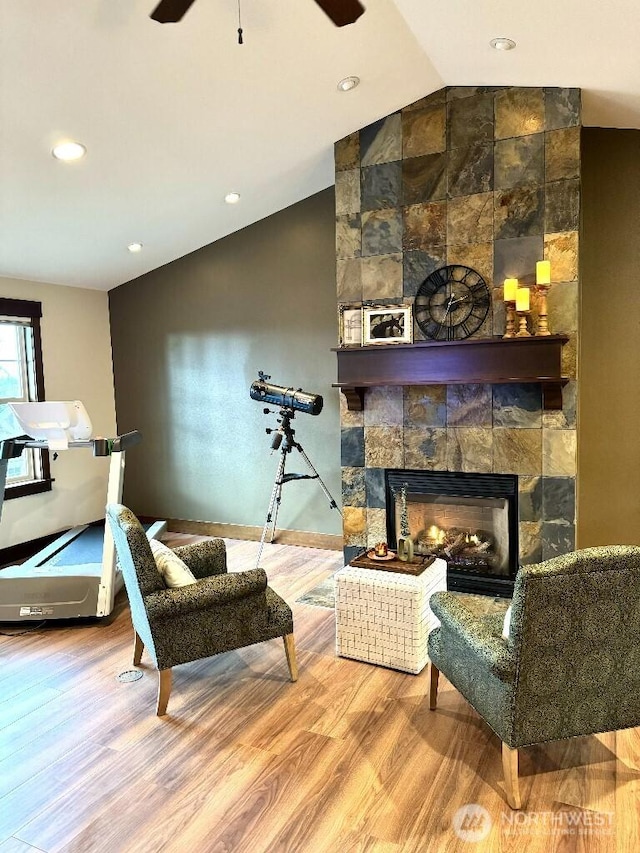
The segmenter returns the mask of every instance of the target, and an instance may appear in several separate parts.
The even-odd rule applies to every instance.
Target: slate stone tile
[[[571,232],[547,233],[544,240],[544,257],[551,262],[551,282],[568,282],[578,280],[578,231]]]
[[[518,478],[518,502],[519,520],[522,522],[540,522],[542,518],[543,488],[543,478],[538,476],[522,476]]]
[[[477,194],[494,190],[494,153],[492,144],[485,144],[453,149],[449,153],[447,168],[448,198]]]
[[[337,172],[335,178],[336,215],[346,215],[360,212],[360,169],[353,169]]]
[[[343,506],[342,510],[343,516],[343,536],[345,546],[359,546],[360,551],[366,544],[367,512],[365,507],[355,507]]]
[[[405,251],[418,250],[424,250],[444,244],[446,240],[446,202],[434,202],[432,203],[411,205],[404,208],[404,228],[402,245]]]
[[[545,411],[543,414],[543,427],[547,429],[575,429],[577,424],[577,382],[573,380],[565,385],[562,390],[562,409],[557,411]]]
[[[421,110],[426,108],[444,104],[446,101],[446,88],[442,88],[406,106],[402,109],[402,113],[404,113],[416,110]]]
[[[542,522],[519,522],[519,543],[520,565],[532,565],[541,562],[542,558],[542,544],[541,540]]]
[[[365,427],[374,426],[400,426],[403,424],[404,398],[402,386],[376,386],[368,389],[364,416]]]
[[[448,140],[447,144],[449,149],[463,148],[484,143],[491,143],[494,138],[494,97],[492,93],[477,93],[465,98],[450,100],[447,106],[448,129]]]
[[[402,160],[402,201],[406,205],[446,199],[447,157],[446,151]]]
[[[493,262],[493,245],[490,241],[485,243],[470,243],[454,245],[449,246],[447,252],[447,265],[458,264],[469,267],[481,275],[484,280],[490,288],[494,277]],[[476,337],[480,334],[476,332]]]
[[[542,429],[502,428],[493,428],[493,469],[495,473],[513,473],[533,476],[542,473]]]
[[[493,398],[493,424],[497,427],[526,428],[540,428],[542,424],[542,392],[538,385],[526,383],[516,383],[512,384],[497,384],[492,386]]]
[[[447,450],[447,430],[435,428],[419,428],[411,427],[405,428],[403,437],[404,443],[405,467],[409,469],[440,470],[446,470]]]
[[[543,519],[547,522],[554,522],[574,525],[575,521],[576,500],[575,502],[576,482],[574,477],[543,477],[542,482],[543,510]]]
[[[387,537],[386,522],[386,510],[379,508],[367,508],[367,534],[366,543],[368,548],[373,548],[379,541],[386,541]]]
[[[350,214],[352,215],[336,216],[336,254],[339,259],[358,257],[361,253],[361,222],[359,214]]]
[[[446,147],[446,106],[442,103],[425,108],[406,111],[402,113],[402,154],[405,159],[445,151]]]
[[[365,465],[364,431],[364,427],[343,427],[341,430],[341,463],[343,467],[361,467]]]
[[[491,386],[482,384],[469,384],[467,385],[447,385],[447,424],[448,428],[465,426],[492,427],[492,409]]]
[[[342,428],[351,427],[363,427],[364,421],[364,416],[363,411],[350,411],[348,408],[347,400],[344,394],[340,392],[338,395],[340,411],[340,423]]]
[[[495,192],[495,239],[501,239],[544,234],[545,192],[543,186],[531,185],[527,185]]]
[[[471,97],[475,95],[497,92],[510,87],[504,86],[453,86],[446,89],[447,101]]]
[[[542,560],[547,560],[557,556],[575,551],[575,526],[560,523],[546,522],[542,526]]]
[[[402,257],[400,253],[386,255],[376,255],[362,258],[362,298],[366,301],[375,301],[385,299],[400,301],[403,295],[403,274]]]
[[[404,468],[404,456],[402,436],[402,428],[398,426],[365,426],[365,464],[367,468],[373,467],[386,468]]]
[[[561,371],[563,376],[573,379],[577,379],[577,359],[578,355],[577,348],[577,338],[574,334],[570,339],[563,347],[561,361]]]
[[[402,166],[400,161],[365,167],[361,170],[362,179],[361,184],[361,204],[362,210],[374,210],[388,208],[398,208],[402,202]]]
[[[503,300],[503,286],[492,288],[492,303],[493,325],[492,327],[494,336],[502,337],[506,330],[506,313],[505,304]]]
[[[547,298],[548,320],[550,330],[554,333],[565,333],[569,334],[576,333],[578,329],[579,294],[577,281],[564,283],[552,284],[548,292]]]
[[[386,508],[385,478],[385,469],[381,468],[368,468],[366,471],[366,505],[370,508]]]
[[[362,553],[364,546],[359,546],[347,546],[343,547],[343,554],[344,562],[345,566],[349,565],[350,561],[356,558],[360,554]]]
[[[543,236],[536,236],[502,239],[497,239],[494,244],[494,283],[499,286],[508,277],[516,277],[522,285],[531,285],[535,283],[535,276],[536,262],[543,258],[544,245]]]
[[[580,215],[580,188],[578,179],[572,179],[548,183],[546,187],[545,226],[545,231],[550,232],[577,231],[579,227]]]
[[[404,391],[404,421],[405,427],[438,427],[442,428],[446,426],[446,416],[447,412],[446,395],[447,385],[433,385],[431,386],[405,386]]]
[[[372,124],[360,130],[360,146],[361,166],[366,166],[400,160],[402,156],[402,130],[401,117],[399,113],[395,113]]]
[[[538,133],[529,136],[510,138],[495,142],[495,189],[499,190],[527,184],[542,185],[544,181],[544,134]]]
[[[366,211],[361,214],[362,220],[362,254],[366,256],[388,254],[401,251],[402,247],[402,216],[400,210],[395,209],[388,210]]]
[[[361,467],[342,467],[342,500],[343,506],[362,507],[366,506],[365,469]]]
[[[403,256],[403,293],[405,297],[415,297],[420,284],[434,271],[446,265],[446,247],[442,245],[431,247],[427,250],[404,251]]]
[[[544,131],[545,127],[545,105],[543,92],[541,88],[528,88],[512,87],[495,95],[495,139],[502,139],[512,137],[524,136]]]
[[[492,458],[493,432],[490,428],[475,427],[447,428],[447,470],[469,472],[488,473],[492,472]]]
[[[542,472],[545,477],[558,477],[563,476],[576,477],[577,435],[576,430],[556,430],[542,429],[543,445]]]
[[[577,178],[580,173],[580,127],[572,127],[548,132],[545,135],[545,169],[547,182]]]
[[[546,129],[549,130],[579,125],[581,121],[581,90],[577,88],[566,88],[546,87],[544,91],[545,101]]]
[[[334,146],[334,153],[335,167],[336,171],[351,170],[360,166],[360,143],[359,132],[355,132],[336,142]]]
[[[494,205],[493,193],[488,192],[474,195],[452,198],[447,205],[447,242],[451,244],[474,243],[483,243],[493,239],[494,217],[493,203]]]
[[[337,297],[339,302],[357,302],[362,301],[361,258],[346,258],[337,260],[336,265]]]

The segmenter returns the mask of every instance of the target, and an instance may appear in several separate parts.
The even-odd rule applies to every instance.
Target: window
[[[40,329],[41,303],[0,297],[0,440],[24,434],[7,403],[11,401],[33,401],[44,400],[44,381]],[[51,490],[51,483],[48,451],[32,450],[24,450],[19,458],[9,460],[4,498],[9,499]]]

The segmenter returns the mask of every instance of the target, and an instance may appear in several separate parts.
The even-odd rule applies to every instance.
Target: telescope
[[[268,382],[272,378],[260,371],[258,380],[253,382],[250,388],[250,398],[271,405],[302,412],[316,416],[321,413],[323,406],[323,396],[306,392],[299,388],[281,386]]]

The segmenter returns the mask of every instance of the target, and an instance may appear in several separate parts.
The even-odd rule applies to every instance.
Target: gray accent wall
[[[277,427],[275,415],[265,416],[261,404],[249,398],[249,388],[260,370],[272,375],[272,382],[323,395],[325,407],[319,417],[298,413],[293,422],[296,436],[336,500],[340,501],[340,426],[338,390],[330,387],[336,376],[336,355],[330,351],[336,342],[334,189],[330,188],[291,207],[109,292],[118,431],[141,430],[144,442],[128,455],[124,499],[138,514],[262,527],[281,453],[273,453],[265,427]],[[329,504],[316,480],[285,483],[278,528],[338,535],[342,529],[340,516]],[[309,473],[301,455],[295,450],[287,457],[286,472]]]

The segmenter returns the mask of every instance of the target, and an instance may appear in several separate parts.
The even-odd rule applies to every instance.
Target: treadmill
[[[66,532],[22,564],[0,569],[0,622],[22,622],[108,616],[113,610],[115,596],[123,584],[121,572],[117,569],[114,543],[109,526],[103,523],[79,525]],[[90,420],[80,400],[63,402],[9,403],[25,435],[0,441],[0,510],[1,514],[8,463],[12,459],[19,458],[26,448],[48,449],[53,451],[87,449],[96,457],[110,457],[110,463],[106,503],[121,503],[122,498],[126,452],[143,440],[138,430],[112,438],[92,438]],[[166,529],[166,521],[157,521],[146,530],[149,539],[156,538]]]

